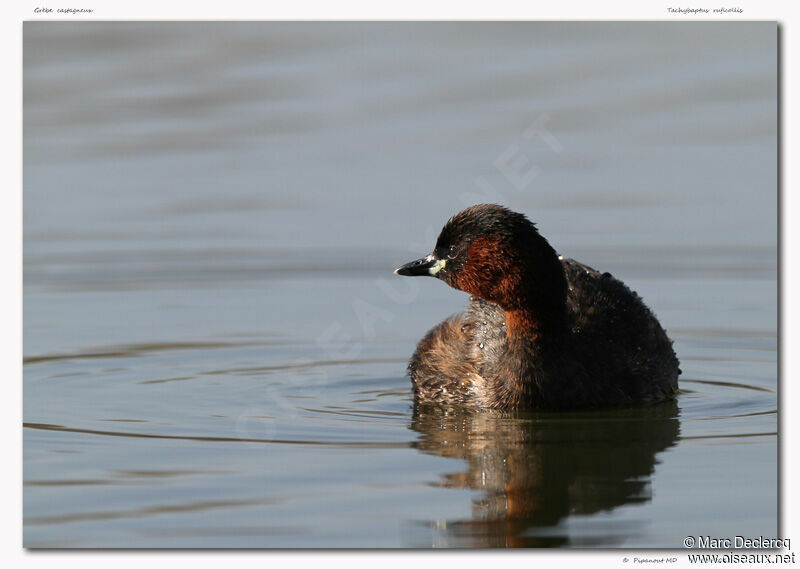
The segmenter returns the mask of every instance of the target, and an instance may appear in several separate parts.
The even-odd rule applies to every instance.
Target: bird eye
[[[451,245],[448,249],[446,254],[447,258],[452,260],[453,259],[457,256],[457,250],[455,245]]]

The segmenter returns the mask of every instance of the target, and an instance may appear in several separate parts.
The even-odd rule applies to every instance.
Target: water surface
[[[777,529],[777,324],[776,25],[771,23],[490,24],[36,23],[24,26],[24,544],[36,547],[680,547],[686,535],[775,536]],[[392,268],[429,251],[441,223],[468,203],[497,201],[527,213],[559,252],[618,276],[645,298],[674,340],[683,372],[678,400],[646,408],[574,413],[484,412],[414,406],[404,368],[417,340],[436,322],[464,307],[466,296],[434,280],[395,278]]]

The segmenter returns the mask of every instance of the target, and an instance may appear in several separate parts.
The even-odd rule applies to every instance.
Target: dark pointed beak
[[[435,276],[438,271],[441,267],[440,262],[436,255],[431,254],[423,258],[405,264],[395,270],[395,274],[403,276]]]

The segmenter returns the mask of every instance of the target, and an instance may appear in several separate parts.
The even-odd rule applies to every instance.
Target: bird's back
[[[677,391],[677,379],[680,372],[679,363],[669,338],[657,319],[638,295],[608,273],[602,273],[571,259],[562,259],[569,288],[567,304],[575,350],[590,375],[596,375],[597,381],[618,387],[633,402],[644,402],[663,399]]]

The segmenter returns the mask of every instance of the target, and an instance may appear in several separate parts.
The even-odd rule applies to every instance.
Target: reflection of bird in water
[[[553,529],[568,516],[595,513],[632,503],[650,500],[650,480],[658,453],[675,444],[679,433],[678,408],[673,400],[652,406],[604,412],[580,413],[515,413],[415,404],[411,428],[421,435],[415,446],[420,450],[442,457],[464,459],[467,464],[467,471],[444,475],[443,486],[483,491],[482,498],[473,502],[472,520],[448,522],[443,538],[447,547],[549,547],[575,544],[564,528]],[[597,536],[602,546],[621,541],[625,536]]]

